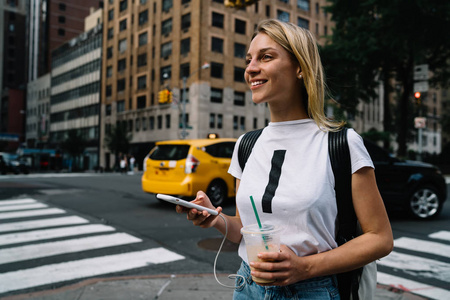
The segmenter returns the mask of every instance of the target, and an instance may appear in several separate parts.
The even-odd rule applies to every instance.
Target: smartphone
[[[156,197],[161,200],[163,200],[169,202],[173,204],[180,205],[189,208],[194,208],[200,211],[206,211],[212,215],[218,215],[218,212],[212,209],[189,202],[172,196],[163,194],[157,194]]]

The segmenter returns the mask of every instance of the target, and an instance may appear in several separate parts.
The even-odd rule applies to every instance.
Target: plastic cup
[[[281,231],[279,227],[274,225],[266,224],[262,224],[260,229],[258,224],[252,224],[241,228],[241,232],[244,238],[245,243],[249,262],[264,261],[257,257],[258,254],[264,252],[280,252],[280,235]],[[253,281],[257,283],[271,283],[275,280],[269,280],[256,277],[252,276]],[[252,271],[255,269],[251,267]]]

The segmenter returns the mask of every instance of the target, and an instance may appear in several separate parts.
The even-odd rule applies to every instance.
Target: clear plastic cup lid
[[[272,233],[277,232],[281,229],[280,227],[275,225],[264,223],[261,226],[261,228],[259,228],[258,224],[253,224],[245,226],[241,228],[241,234],[259,234],[261,233],[268,234]]]

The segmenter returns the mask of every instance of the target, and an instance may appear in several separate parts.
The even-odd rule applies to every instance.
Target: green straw
[[[255,204],[252,196],[250,196],[250,198],[256,219],[260,230],[262,230],[262,229],[261,220],[260,222],[259,216],[257,212]],[[264,242],[266,250],[269,250],[266,240],[265,236],[263,235],[262,235]]]

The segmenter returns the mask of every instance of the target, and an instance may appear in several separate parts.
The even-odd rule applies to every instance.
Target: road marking
[[[406,273],[417,277],[434,278],[446,282],[450,282],[450,264],[434,260],[406,254],[400,253],[393,251],[387,256],[377,261],[378,265],[386,266],[395,269],[399,269]]]
[[[16,199],[6,200],[1,200],[0,203],[0,207],[3,206],[14,204],[21,204],[36,203],[37,201],[31,198],[24,198],[20,199]]]
[[[114,234],[97,236],[53,242],[22,246],[4,249],[0,249],[0,264],[4,264],[9,263],[33,259],[81,251],[96,249],[141,242],[142,240],[140,239],[125,233],[116,233]]]
[[[433,299],[450,299],[450,291],[418,282],[395,276],[387,274],[382,272],[377,272],[377,282],[381,284],[393,287],[419,295]]]
[[[14,205],[0,206],[0,212],[15,211],[31,209],[43,208],[48,207],[46,204],[40,203],[32,203],[30,204],[24,204]]]
[[[100,224],[93,224],[89,225],[85,225],[68,227],[42,230],[37,230],[26,232],[6,234],[0,235],[0,245],[8,245],[27,242],[31,242],[41,240],[45,240],[62,237],[66,237],[85,234],[97,233],[101,232],[116,231],[113,227]]]
[[[77,279],[124,271],[139,268],[147,267],[153,264],[158,264],[177,261],[185,258],[180,255],[163,248],[154,248],[148,250],[86,259],[56,264],[48,265],[0,274],[0,293],[4,293],[12,291],[72,280]]]
[[[440,231],[429,235],[430,238],[439,239],[443,240],[450,241],[450,232],[448,231]]]
[[[406,237],[402,237],[394,240],[394,247],[400,248],[432,254],[445,257],[450,258],[450,246],[437,242],[427,241],[411,238]]]
[[[18,231],[50,227],[69,225],[82,224],[89,223],[89,221],[83,218],[76,216],[69,216],[67,217],[63,217],[55,218],[40,220],[27,221],[7,223],[5,224],[0,224],[0,232]]]
[[[19,212],[14,212],[4,213],[0,214],[0,219],[9,219],[18,218],[29,217],[46,215],[61,214],[67,213],[63,210],[58,208],[50,208],[48,209],[44,209],[34,210]]]

